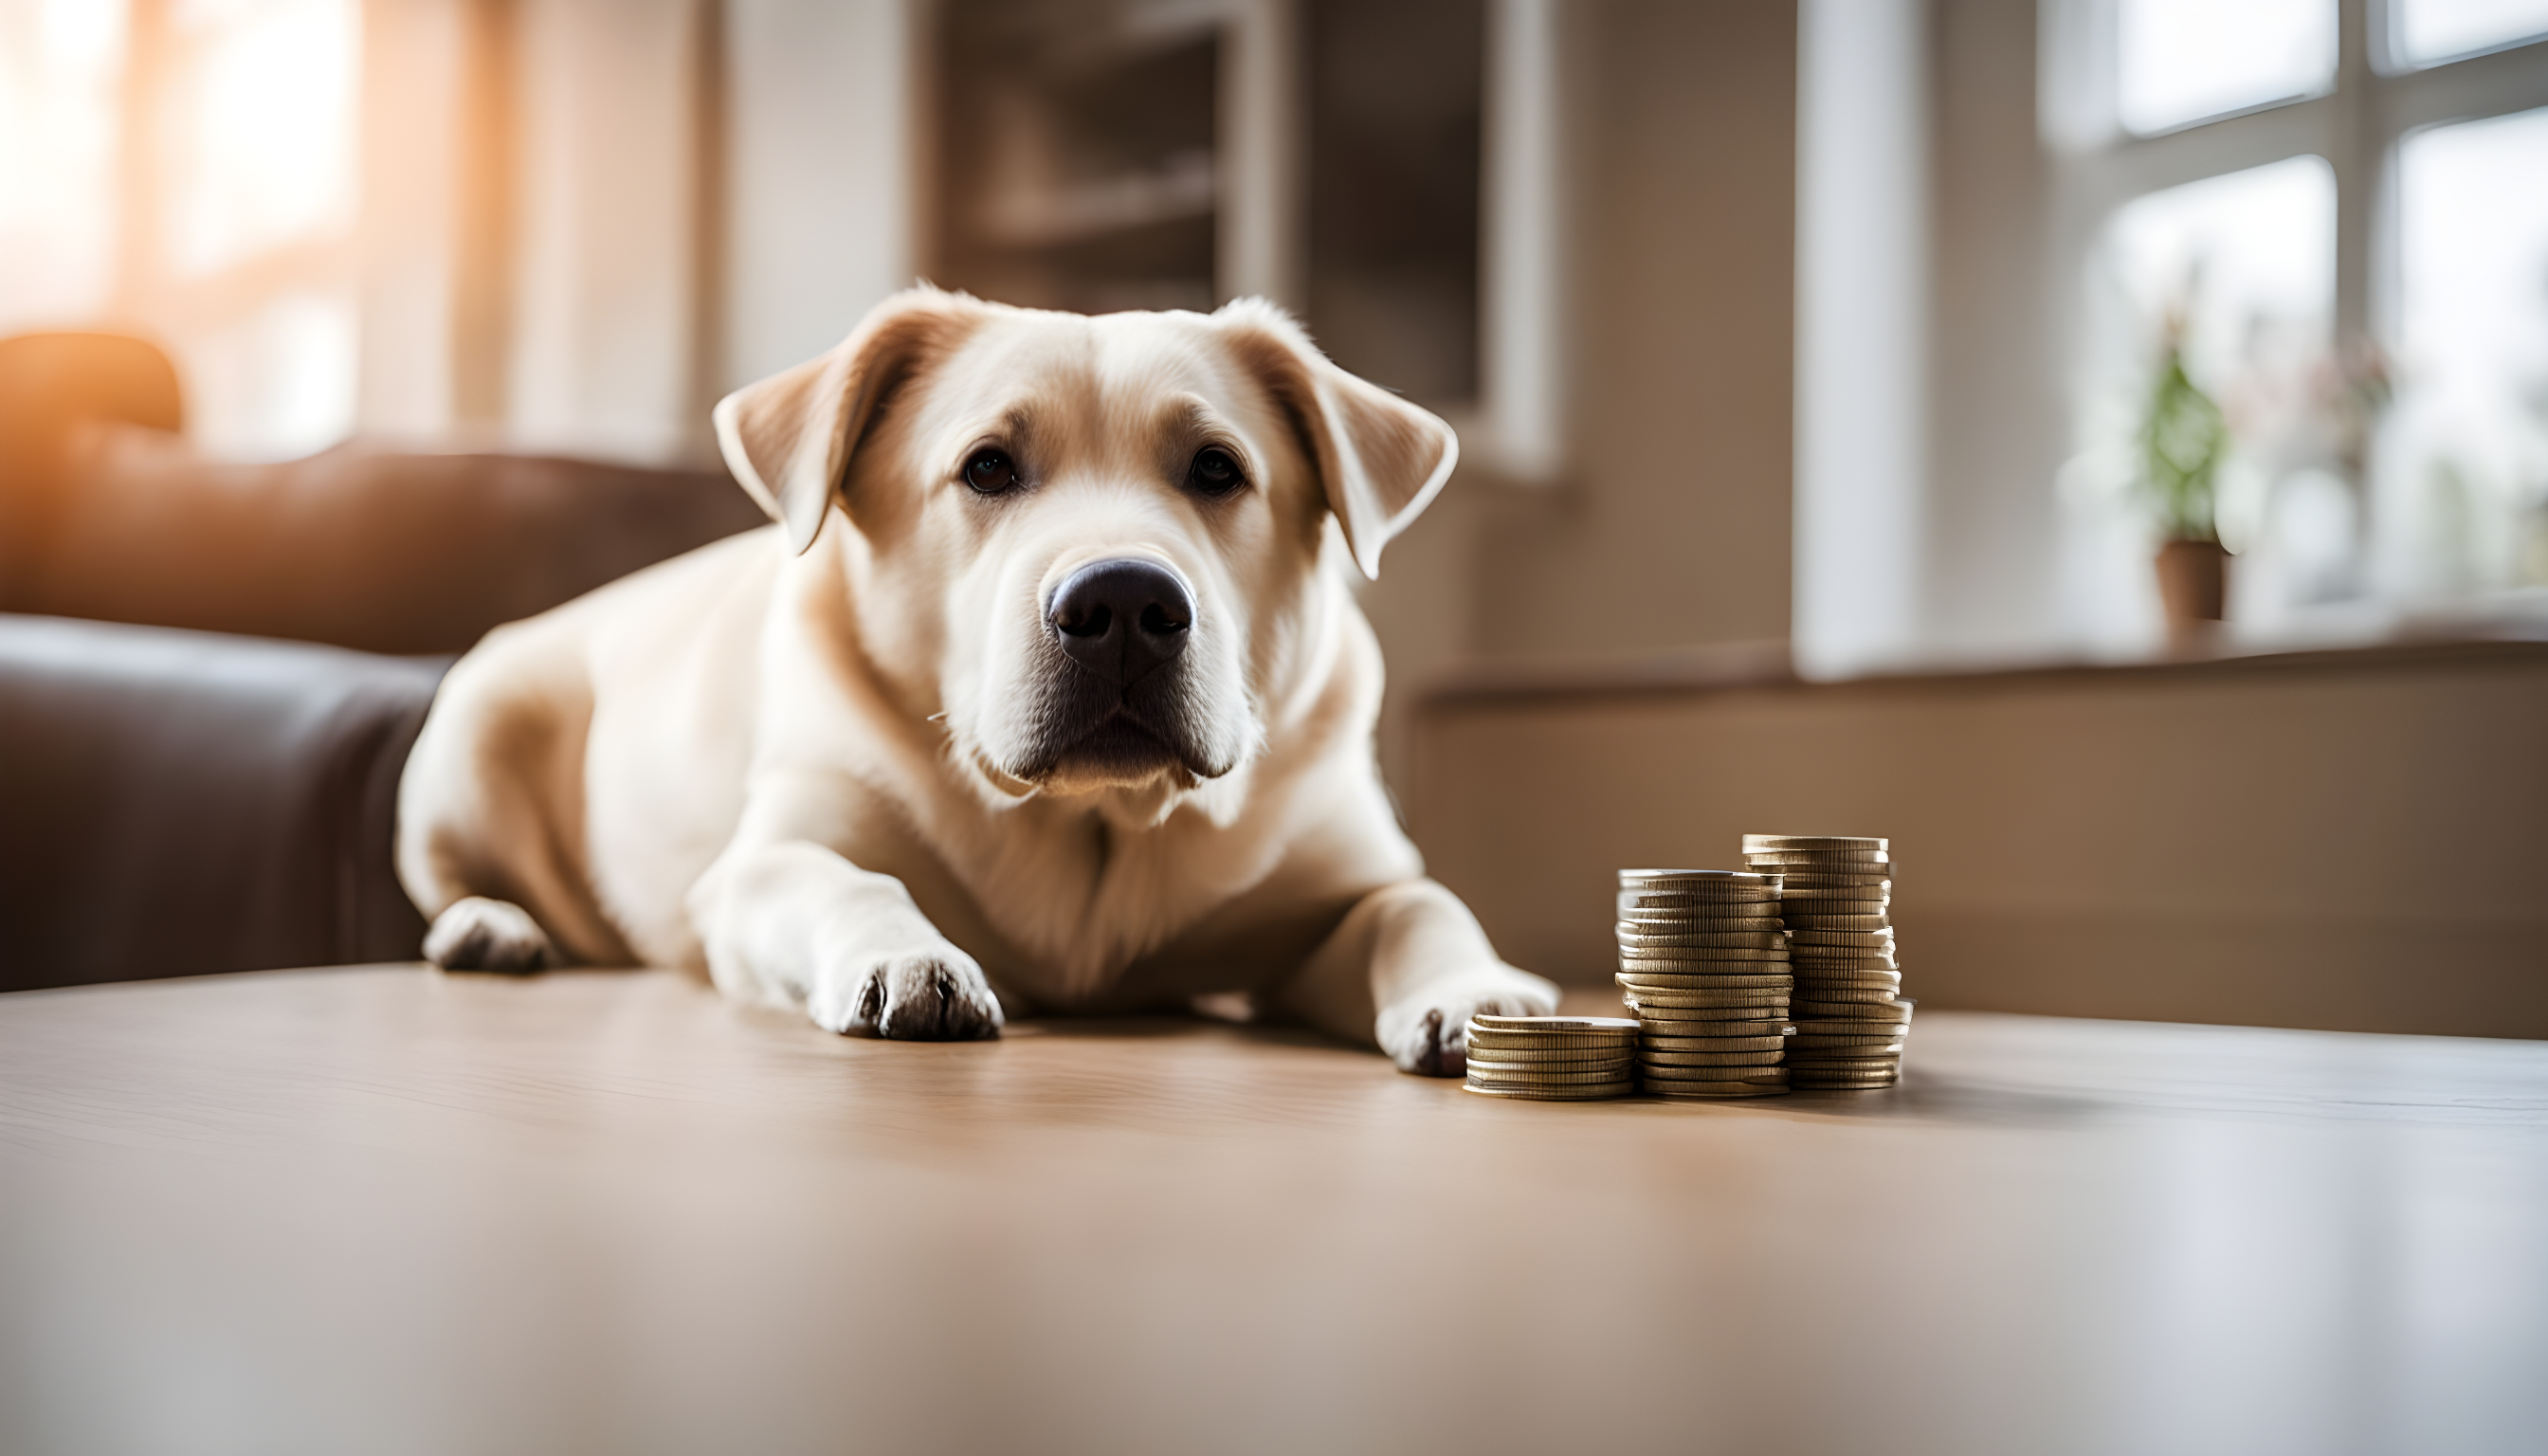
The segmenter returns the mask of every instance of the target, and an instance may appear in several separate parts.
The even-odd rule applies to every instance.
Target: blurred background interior
[[[387,789],[441,663],[487,628],[757,519],[714,460],[707,408],[726,391],[816,354],[915,276],[1020,305],[1193,309],[1255,293],[1292,307],[1340,363],[1445,413],[1464,436],[1461,476],[1365,593],[1393,669],[1382,761],[1418,842],[1517,962],[1581,983],[1606,978],[1609,872],[1630,863],[1732,864],[1745,830],[1892,836],[1907,991],[1936,1006],[2371,1030],[2548,1037],[2548,0],[0,0],[0,607],[3,987],[410,955],[420,928],[387,876]]]

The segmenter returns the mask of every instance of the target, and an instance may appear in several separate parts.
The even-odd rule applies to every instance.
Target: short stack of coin
[[[1777,874],[1709,870],[1636,869],[1619,871],[1617,937],[1624,998],[1638,1016],[1637,1070],[1644,1091],[1655,1095],[1689,1098],[1759,1097],[1785,1093],[1787,1073],[1782,1064],[1791,987]]]
[[[1633,1063],[1638,1023],[1620,1018],[1481,1016],[1473,1017],[1467,1027],[1465,1090],[1491,1096],[1527,1100],[1591,1100],[1622,1096],[1634,1090]]]
[[[1801,1089],[1877,1089],[1896,1083],[1912,1003],[1900,997],[1900,975],[1890,918],[1891,863],[1886,839],[1754,834],[1744,837],[1745,862],[1756,871],[1781,875],[1781,901],[1795,982],[1794,1016],[1798,1034],[1790,1043],[1786,1060],[1794,1086]]]

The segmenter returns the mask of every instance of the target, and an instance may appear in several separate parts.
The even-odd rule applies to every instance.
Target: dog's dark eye
[[[982,495],[1000,495],[1012,489],[1017,484],[1017,473],[1014,461],[1005,451],[986,447],[973,453],[964,465],[963,478],[970,489]]]
[[[1218,447],[1208,447],[1198,452],[1190,466],[1188,482],[1189,488],[1209,496],[1219,497],[1229,494],[1245,484],[1238,462],[1228,451]]]

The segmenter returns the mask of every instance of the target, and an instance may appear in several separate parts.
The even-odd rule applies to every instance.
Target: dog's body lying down
[[[1466,908],[1422,872],[1379,782],[1370,742],[1382,685],[1379,652],[1346,583],[1448,478],[1457,447],[1447,425],[1329,365],[1279,312],[1248,302],[1207,316],[1033,314],[925,290],[890,299],[833,353],[730,397],[716,412],[728,464],[779,523],[668,562],[489,636],[445,681],[402,782],[399,869],[432,926],[426,954],[445,965],[519,969],[554,960],[703,966],[729,994],[803,1008],[825,1028],[920,1038],[990,1036],[1011,1009],[1140,1009],[1226,992],[1386,1050],[1409,1071],[1458,1072],[1472,1012],[1546,1013],[1555,988],[1501,961]]]

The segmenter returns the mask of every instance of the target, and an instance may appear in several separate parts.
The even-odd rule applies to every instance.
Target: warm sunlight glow
[[[228,0],[180,6],[173,20],[178,45],[193,52],[162,115],[171,192],[165,238],[173,271],[185,276],[214,272],[281,244],[340,231],[352,221],[354,13],[344,0]]]
[[[0,0],[0,332],[79,321],[105,309],[116,285],[117,154],[120,134],[119,91],[125,53],[124,7],[110,0]]]

